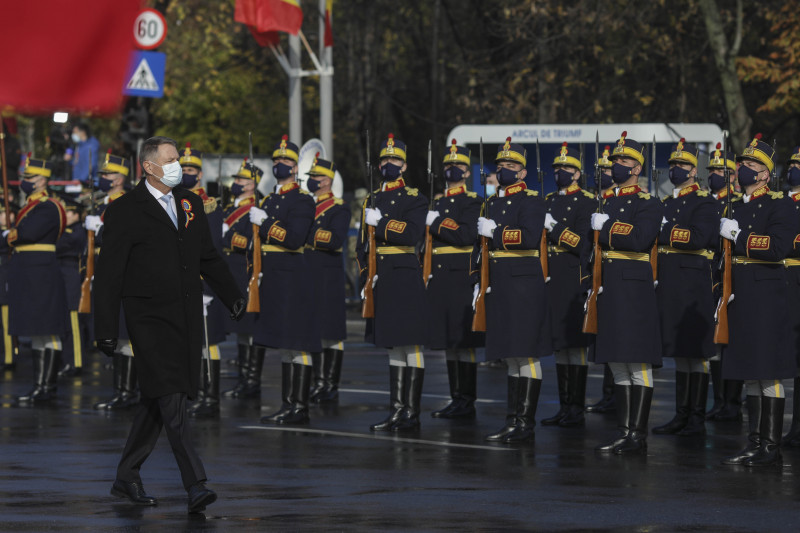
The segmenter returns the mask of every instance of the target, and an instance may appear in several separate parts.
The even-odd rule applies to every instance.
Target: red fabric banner
[[[303,14],[298,0],[236,0],[234,17],[235,21],[245,24],[250,27],[254,35],[277,31],[297,35],[302,26]]]

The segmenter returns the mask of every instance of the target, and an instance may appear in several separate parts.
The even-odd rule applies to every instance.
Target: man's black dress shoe
[[[189,500],[188,505],[188,509],[189,513],[196,513],[205,510],[206,506],[215,502],[217,498],[217,494],[213,490],[206,488],[204,483],[200,482],[190,487],[188,491]]]
[[[117,479],[112,485],[111,494],[120,498],[127,498],[134,503],[141,505],[153,506],[157,505],[157,499],[146,494],[142,485],[141,482],[128,482]]]

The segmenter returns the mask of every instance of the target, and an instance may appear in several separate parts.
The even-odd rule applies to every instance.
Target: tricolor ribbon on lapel
[[[194,219],[194,213],[192,213],[192,208],[191,204],[188,199],[183,199],[181,202],[182,209],[185,211],[186,219],[185,228],[188,228],[189,222]]]

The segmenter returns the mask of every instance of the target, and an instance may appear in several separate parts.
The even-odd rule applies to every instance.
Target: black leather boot
[[[742,395],[744,382],[740,380],[723,380],[723,392],[725,403],[724,407],[716,414],[711,418],[716,421],[734,421],[738,422],[742,420]]]
[[[658,435],[668,435],[675,434],[682,430],[688,423],[690,408],[690,386],[689,381],[690,377],[690,373],[676,371],[675,378],[675,391],[676,413],[671,421],[663,425],[653,428],[652,433]]]
[[[507,414],[505,420],[505,426],[498,431],[485,437],[485,441],[496,442],[500,442],[504,441],[505,437],[514,430],[516,423],[516,416],[520,385],[520,377],[508,376],[507,383]]]
[[[283,419],[291,414],[294,402],[294,386],[295,382],[294,375],[294,364],[287,362],[281,362],[281,374],[282,380],[281,391],[281,397],[282,403],[280,409],[270,415],[265,416],[260,419],[261,423],[273,423],[277,424],[282,423]]]
[[[97,410],[105,410],[108,404],[117,400],[121,392],[121,379],[122,381],[121,373],[122,371],[120,361],[122,354],[114,353],[112,360],[112,378],[113,394],[111,399],[95,403],[92,407]]]
[[[557,381],[559,400],[559,409],[557,413],[550,417],[541,420],[542,426],[558,425],[562,418],[566,416],[570,405],[571,391],[568,389],[571,384],[569,380],[569,365],[560,364],[556,364]]]
[[[425,370],[424,368],[410,367],[406,367],[407,377],[405,385],[406,389],[405,397],[406,399],[404,408],[401,417],[391,426],[391,431],[396,432],[404,432],[418,430],[420,426],[421,399]]]
[[[253,345],[249,347],[246,361],[242,369],[244,376],[234,388],[223,393],[223,397],[240,398],[254,398],[260,396],[261,386],[261,376],[266,348]]]
[[[722,365],[721,361],[715,361],[713,360],[709,362],[710,370],[710,378],[713,390],[713,398],[714,402],[711,408],[706,414],[706,419],[712,419],[725,405],[723,393],[723,382],[721,372]]]
[[[569,365],[569,377],[570,403],[567,414],[559,421],[558,425],[562,427],[570,427],[581,426],[585,424],[585,415],[584,417],[586,387],[588,372],[588,366],[584,365]]]
[[[604,413],[613,412],[616,408],[615,395],[615,385],[612,373],[609,366],[605,365],[602,389],[602,398],[594,404],[586,407],[585,412],[598,413],[602,414]]]
[[[291,425],[309,424],[309,397],[312,373],[312,366],[292,363],[292,380],[291,411],[285,416],[276,420],[276,424]]]
[[[528,441],[534,437],[535,415],[541,388],[541,379],[520,378],[517,406],[514,428],[504,437],[503,442],[510,443],[515,443]]]
[[[201,398],[198,392],[198,400],[188,410],[190,415],[199,418],[210,418],[218,416],[219,412],[219,395],[220,373],[220,360],[210,360],[210,379],[206,368],[203,369],[203,381],[205,390]],[[209,367],[208,363],[204,358],[204,366]]]
[[[783,445],[790,447],[800,447],[800,378],[796,377],[794,379],[792,410],[792,419],[790,428],[787,434],[783,438]]]
[[[313,379],[313,383],[311,387],[309,399],[313,403],[318,403],[318,397],[324,390],[325,385],[324,380],[325,373],[324,368],[326,364],[329,364],[325,359],[327,355],[325,352],[312,352],[311,355]]]
[[[237,343],[237,356],[236,365],[238,376],[242,381],[246,377],[247,369],[247,364],[251,347],[251,345],[245,344],[241,344]]]
[[[604,444],[595,447],[595,451],[603,453],[612,453],[616,447],[623,443],[631,430],[630,423],[631,385],[615,385],[613,394],[615,399],[617,419],[618,436],[613,440]]]
[[[49,348],[44,349],[45,355],[45,382],[47,386],[47,390],[53,398],[57,390],[58,369],[62,367],[61,350],[56,350]]]
[[[739,465],[743,464],[745,460],[756,454],[760,448],[760,423],[762,412],[762,397],[748,395],[746,398],[746,406],[748,414],[748,444],[739,452],[735,455],[724,459],[720,462],[725,465]]]
[[[751,467],[782,465],[781,441],[785,403],[785,398],[762,397],[762,402],[760,426],[760,445],[758,451],[752,456],[744,460],[742,464]]]
[[[448,414],[447,418],[452,419],[474,419],[476,415],[475,402],[477,395],[477,363],[459,361],[457,365],[460,401]]]
[[[689,385],[690,411],[687,423],[677,434],[679,436],[702,436],[706,434],[705,422],[706,416],[706,408],[710,374],[699,372],[694,372],[689,374]]]
[[[319,397],[318,401],[322,404],[335,402],[338,401],[339,392],[338,391],[343,360],[343,350],[331,348],[327,348],[323,351],[327,354],[325,360],[325,365],[323,368],[325,378],[324,381],[325,387],[323,392]]]
[[[399,420],[403,413],[405,405],[405,400],[404,396],[406,388],[405,383],[407,376],[405,370],[408,367],[402,367],[390,365],[389,370],[390,398],[390,413],[388,417],[380,422],[370,426],[370,431],[390,431],[392,426]]]
[[[138,402],[137,391],[137,377],[133,357],[120,354],[115,354],[114,361],[114,381],[115,395],[108,401],[104,402],[100,402],[94,405],[94,409],[105,410],[118,410],[127,409],[136,405]]]
[[[431,417],[436,418],[450,418],[449,415],[450,411],[460,403],[460,387],[458,369],[459,362],[456,360],[447,360],[446,365],[451,401],[441,409],[431,412]]]
[[[47,367],[45,357],[45,350],[32,350],[33,374],[34,382],[34,386],[27,394],[17,397],[18,404],[23,405],[29,405],[35,403],[43,403],[51,400],[52,396],[48,390],[46,375]]]
[[[630,431],[624,441],[612,449],[615,455],[632,455],[646,452],[647,446],[648,421],[653,394],[654,391],[652,387],[647,387],[636,385],[631,387],[631,400]]]

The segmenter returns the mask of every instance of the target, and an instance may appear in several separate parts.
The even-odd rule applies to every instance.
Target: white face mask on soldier
[[[162,166],[150,161],[153,164],[162,168],[164,175],[160,179],[161,182],[168,187],[173,188],[182,182],[182,169],[180,162],[176,161]]]

